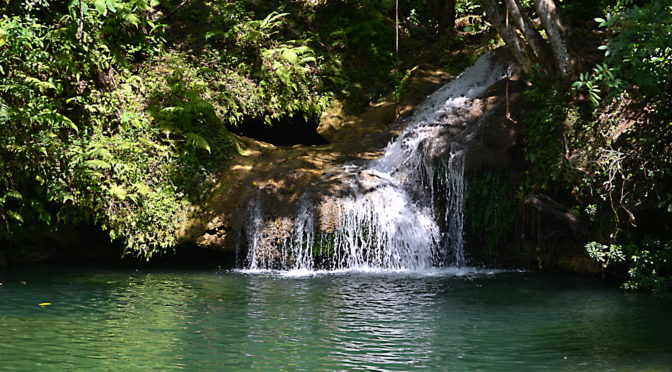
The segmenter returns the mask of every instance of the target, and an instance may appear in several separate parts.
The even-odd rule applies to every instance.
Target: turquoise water
[[[26,271],[0,272],[0,370],[112,370],[116,371],[171,370],[215,371],[292,370],[324,371],[341,370],[362,370],[521,371],[672,370],[672,302],[641,294],[628,294],[592,279],[525,273],[497,273],[485,271],[448,270],[420,273],[364,273],[350,272],[310,275],[283,275],[268,272],[164,271],[43,267]]]

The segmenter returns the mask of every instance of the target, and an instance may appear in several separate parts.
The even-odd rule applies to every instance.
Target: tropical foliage
[[[629,1],[616,3],[604,8],[611,13],[595,18],[595,28],[604,30],[608,40],[597,48],[604,53],[604,58],[580,74],[570,90],[565,81],[537,85],[528,94],[538,106],[528,117],[527,155],[530,161],[540,165],[539,169],[532,168],[527,184],[560,195],[569,192],[576,205],[574,210],[583,214],[593,226],[593,241],[586,246],[588,253],[606,269],[616,274],[626,272],[628,277],[625,286],[630,289],[643,288],[662,293],[670,289],[670,236],[672,169],[672,116],[669,109],[672,73],[672,51],[669,41],[672,30],[672,6],[663,1],[652,1],[638,6]]]
[[[66,224],[95,223],[107,231],[112,239],[123,238],[127,247],[149,258],[156,250],[171,246],[174,242],[179,212],[186,207],[183,191],[170,181],[181,167],[196,166],[185,154],[195,152],[186,144],[190,138],[203,138],[197,133],[186,133],[178,138],[167,138],[155,123],[142,94],[148,88],[145,80],[133,71],[136,62],[155,57],[162,48],[161,28],[150,19],[150,3],[142,1],[107,1],[90,2],[71,1],[56,11],[45,1],[28,2],[27,8],[14,11],[16,3],[7,4],[7,14],[0,22],[3,38],[0,54],[0,127],[2,132],[0,166],[2,170],[0,216],[6,224],[0,235],[13,241],[42,229]]]
[[[456,0],[222,1],[200,0],[7,0],[0,3],[0,215],[0,239],[5,247],[23,244],[33,235],[65,226],[94,225],[125,246],[127,252],[147,258],[172,248],[184,217],[204,199],[236,151],[236,139],[227,130],[253,121],[271,124],[298,114],[314,122],[332,98],[344,101],[349,111],[358,109],[390,92],[400,95],[408,83],[408,71],[417,64],[428,61],[455,72],[472,62],[479,50],[506,43],[525,67],[531,87],[525,95],[533,108],[526,116],[522,158],[527,162],[519,189],[515,178],[487,172],[476,179],[470,197],[471,229],[495,234],[487,242],[489,255],[507,237],[513,221],[497,219],[514,208],[506,197],[540,191],[568,203],[592,225],[587,252],[610,273],[627,274],[625,286],[664,292],[670,285],[670,243],[672,239],[672,113],[668,107],[672,97],[672,5],[663,0],[604,0],[589,2],[574,0]],[[477,200],[495,198],[499,201],[484,210]],[[397,32],[401,38],[399,51],[394,45]],[[586,45],[575,43],[582,35]]]
[[[297,114],[314,121],[333,95],[359,106],[393,88],[400,70],[393,53],[393,28],[388,22],[391,2],[362,1],[352,4],[306,2],[107,0],[13,0],[0,3],[0,162],[0,239],[5,247],[25,244],[31,237],[66,226],[93,225],[106,231],[110,238],[123,243],[129,253],[148,258],[173,247],[180,224],[192,206],[202,201],[236,149],[235,140],[226,129],[255,119],[268,123]]]
[[[24,7],[17,1],[4,5],[5,16],[0,21],[0,166],[0,217],[4,223],[0,238],[18,242],[36,231],[65,225],[94,223],[107,231],[112,239],[122,239],[128,251],[148,258],[174,245],[180,222],[190,204],[198,202],[235,147],[223,124],[234,124],[245,116],[275,117],[297,113],[314,116],[324,104],[326,95],[318,95],[313,89],[316,75],[309,73],[316,59],[311,49],[300,41],[278,43],[270,38],[282,23],[284,14],[272,13],[261,20],[243,19],[228,29],[228,36],[240,49],[255,48],[238,55],[248,58],[235,69],[217,59],[217,53],[207,53],[198,62],[186,54],[168,47],[156,2],[133,0],[73,1],[66,4],[48,1],[31,1]]]

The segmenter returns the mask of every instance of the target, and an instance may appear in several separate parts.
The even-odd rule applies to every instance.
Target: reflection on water
[[[158,272],[42,269],[38,272],[0,273],[0,370],[276,370],[546,370],[669,370],[672,365],[672,302],[638,294],[627,294],[591,280],[524,273],[502,273],[464,269],[418,273],[408,272],[275,273],[271,272]],[[51,306],[39,308],[41,302],[52,302]]]

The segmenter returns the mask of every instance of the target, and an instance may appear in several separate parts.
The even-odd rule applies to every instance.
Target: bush
[[[670,248],[667,222],[672,214],[672,114],[668,108],[672,95],[672,49],[668,40],[672,32],[672,5],[665,1],[653,1],[644,7],[634,6],[615,15],[609,14],[596,20],[610,35],[608,43],[600,48],[605,51],[605,61],[596,66],[591,73],[584,73],[574,85],[575,90],[588,92],[592,102],[592,112],[577,121],[570,134],[568,149],[571,154],[567,176],[575,182],[573,191],[580,203],[594,204],[599,215],[594,221],[608,221],[609,245],[592,242],[588,247],[590,255],[607,266],[608,258],[617,254],[622,258],[630,278],[624,286],[630,289],[647,289],[659,293],[670,291]],[[646,215],[648,227],[639,226],[638,215]]]
[[[154,56],[163,48],[160,28],[151,19],[149,3],[140,0],[72,1],[66,9],[50,8],[48,2],[30,2],[32,6],[0,19],[0,131],[4,134],[0,139],[0,215],[7,228],[0,230],[0,238],[20,241],[21,237],[42,230],[80,222],[97,224],[108,232],[112,239],[122,238],[128,251],[148,258],[174,245],[180,217],[188,206],[187,183],[178,181],[182,169],[195,168],[210,147],[204,139],[208,125],[195,123],[176,136],[167,137],[148,108],[147,94],[158,87],[148,88],[144,78],[130,71],[136,64]],[[200,180],[202,171],[187,179]],[[184,102],[185,91],[181,91],[180,101]],[[218,148],[231,145],[224,141]],[[166,121],[180,121],[173,117]]]

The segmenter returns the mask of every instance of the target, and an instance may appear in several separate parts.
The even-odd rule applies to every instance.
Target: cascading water
[[[388,145],[381,158],[361,164],[348,164],[324,176],[323,181],[334,186],[337,191],[315,195],[304,195],[288,236],[277,247],[265,242],[259,200],[252,206],[247,227],[247,258],[244,264],[249,269],[368,269],[417,270],[439,265],[463,266],[465,262],[463,247],[464,206],[465,201],[464,162],[465,143],[463,132],[467,124],[475,119],[469,108],[494,83],[509,76],[509,67],[498,63],[490,53],[482,57],[470,68],[435,92],[417,109],[403,133]]]

